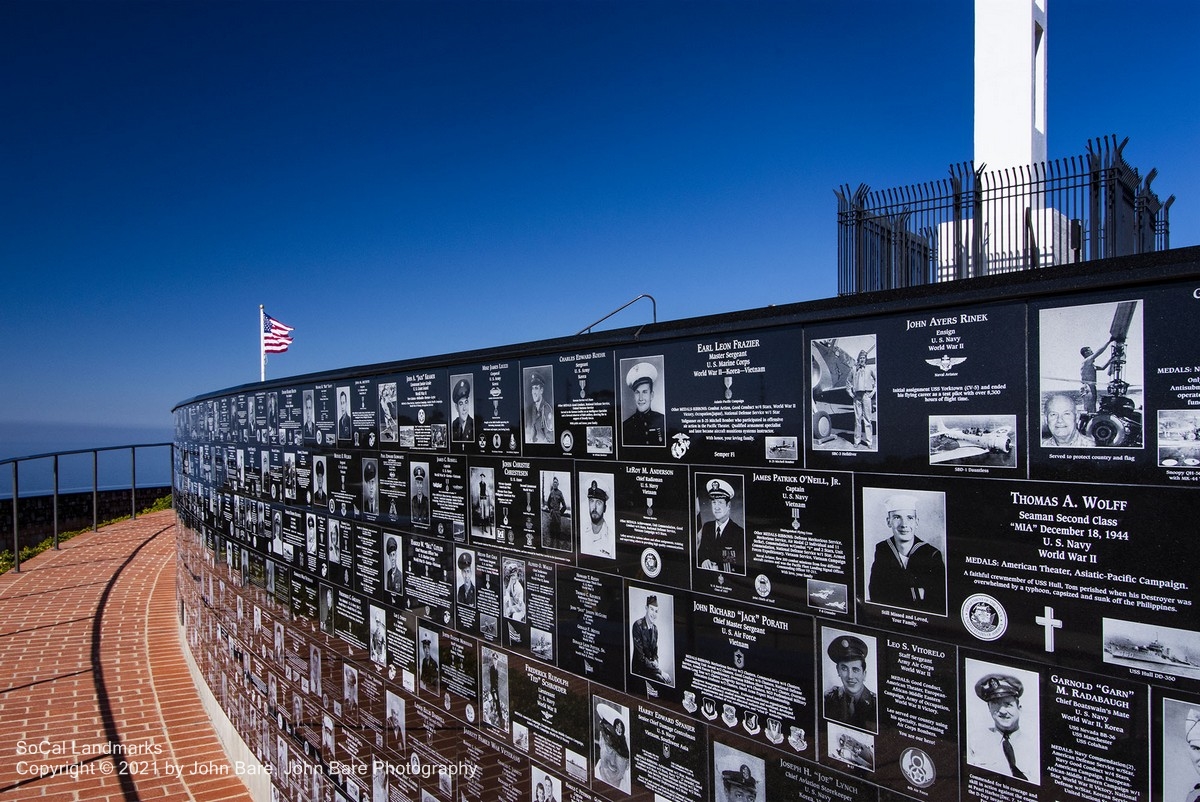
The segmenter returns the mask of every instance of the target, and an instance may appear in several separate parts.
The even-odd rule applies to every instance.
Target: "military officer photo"
[[[741,495],[734,489],[734,482],[741,488],[742,478],[737,476],[698,475],[697,506],[698,516],[704,520],[698,535],[696,560],[698,567],[707,570],[746,575],[746,542],[744,528],[732,518],[735,510],[734,500]],[[711,519],[706,515],[706,511],[711,512]]]
[[[823,697],[824,714],[826,718],[872,732],[878,732],[878,707],[876,695],[866,684],[874,674],[875,659],[870,656],[876,639],[829,629],[825,629],[824,634],[827,658],[822,664],[825,691]]]
[[[622,395],[622,408],[627,411],[632,409],[622,422],[622,444],[628,446],[662,446],[665,442],[665,399],[660,383],[662,356],[621,360],[621,369],[625,376],[626,389]]]
[[[966,682],[973,688],[975,700],[968,697],[967,724],[967,763],[972,766],[1034,784],[1040,784],[1040,734],[1038,724],[1038,676],[1034,673],[968,659],[966,665]]]
[[[402,576],[401,571],[398,567],[398,555],[399,537],[394,535],[387,535],[385,545],[385,590],[391,594],[398,594],[402,592]]]
[[[475,436],[474,419],[472,415],[472,384],[469,376],[453,377],[452,399],[456,415],[451,426],[451,441],[456,442],[474,442]],[[458,381],[453,381],[456,377]]]

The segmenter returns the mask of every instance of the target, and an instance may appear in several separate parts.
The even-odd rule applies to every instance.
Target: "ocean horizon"
[[[40,422],[0,422],[0,460],[70,451],[126,445],[170,442],[174,436],[170,426],[110,425]],[[139,449],[137,463],[137,483],[139,487],[168,486],[171,481],[169,448]],[[92,459],[89,453],[59,457],[59,493],[92,491]],[[129,451],[99,453],[97,461],[98,485],[100,490],[129,488],[131,475]],[[48,458],[21,463],[19,467],[19,491],[21,498],[53,493],[53,461]],[[12,465],[4,465],[0,470],[0,498],[12,498]]]

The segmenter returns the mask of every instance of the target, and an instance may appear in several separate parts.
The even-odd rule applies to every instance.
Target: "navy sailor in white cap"
[[[623,444],[627,445],[642,446],[659,446],[665,443],[665,418],[663,414],[651,408],[656,384],[658,380],[658,372],[654,365],[648,362],[637,362],[626,374],[626,383],[633,393],[635,411],[623,420],[622,427]]]

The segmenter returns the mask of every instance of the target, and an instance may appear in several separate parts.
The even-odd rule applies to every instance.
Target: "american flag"
[[[264,313],[263,318],[263,350],[267,353],[279,353],[286,352],[294,339],[289,335],[295,328],[285,325]]]

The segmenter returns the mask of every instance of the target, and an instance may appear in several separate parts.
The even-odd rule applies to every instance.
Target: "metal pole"
[[[97,465],[98,457],[98,452],[92,449],[93,459],[93,532],[97,531],[98,527],[98,469]]]
[[[131,518],[135,520],[137,512],[136,507],[136,447],[131,447]]]
[[[59,462],[57,453],[53,458],[53,516],[54,520],[53,527],[54,550],[59,550],[59,518],[58,511],[59,489]]]
[[[13,514],[14,560],[14,571],[20,573],[20,551],[18,517],[18,499],[19,495],[18,476],[18,462],[14,461],[12,464],[12,484],[13,488],[12,509]]]

